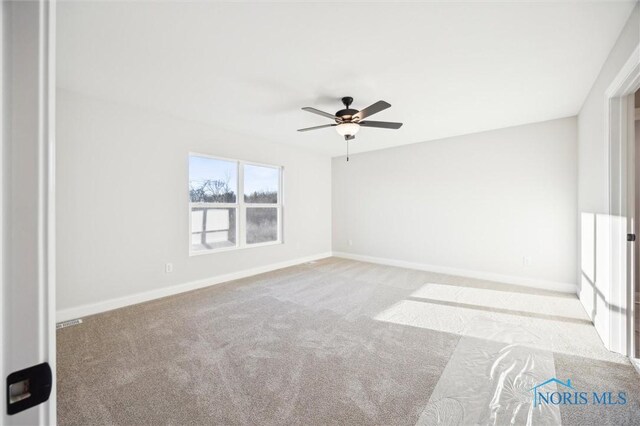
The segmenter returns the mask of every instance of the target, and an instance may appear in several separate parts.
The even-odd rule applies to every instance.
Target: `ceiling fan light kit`
[[[334,120],[335,123],[305,128],[297,130],[303,132],[324,128],[335,127],[338,134],[344,137],[347,142],[347,161],[349,161],[348,152],[348,141],[354,139],[361,127],[370,127],[392,129],[399,129],[403,123],[393,122],[371,121],[363,121],[363,119],[391,107],[389,103],[381,100],[361,110],[351,109],[350,107],[353,101],[353,97],[343,97],[342,102],[345,108],[336,112],[334,115],[311,107],[304,107],[301,109]]]
[[[360,129],[360,125],[356,123],[341,123],[335,127],[338,134],[339,134],[346,137],[349,136],[355,136],[358,132]]]

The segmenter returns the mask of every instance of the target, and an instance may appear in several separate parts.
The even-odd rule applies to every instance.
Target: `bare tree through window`
[[[282,199],[281,188],[281,168],[276,166],[256,165],[233,160],[227,160],[195,154],[189,156],[189,189],[191,224],[191,252],[198,252],[276,242],[280,241]]]

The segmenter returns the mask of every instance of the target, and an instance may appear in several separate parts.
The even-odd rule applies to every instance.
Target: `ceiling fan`
[[[303,107],[302,110],[317,114],[332,119],[335,123],[323,125],[300,129],[297,131],[302,132],[330,127],[335,127],[337,132],[344,137],[346,141],[355,139],[355,134],[359,131],[361,126],[366,127],[393,129],[399,129],[403,123],[364,120],[365,118],[391,107],[389,103],[381,100],[359,111],[350,107],[353,101],[353,97],[343,97],[342,102],[346,108],[338,111],[334,114],[327,113],[311,107]]]

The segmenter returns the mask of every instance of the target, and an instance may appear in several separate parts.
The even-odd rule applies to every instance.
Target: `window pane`
[[[204,212],[203,209],[192,209],[191,214],[191,231],[192,233],[197,232],[201,232],[202,230],[203,220],[203,216]]]
[[[278,208],[247,208],[246,213],[246,234],[247,244],[253,244],[274,241],[278,241]]]
[[[271,203],[276,204],[278,201],[278,194],[280,170],[278,168],[249,165],[244,165],[244,199],[246,203]]]
[[[191,241],[192,247],[192,251],[200,251],[226,247],[236,246],[236,208],[193,208],[191,214],[191,220],[192,236]]]
[[[197,156],[189,156],[189,190],[191,202],[204,202],[235,203],[237,191],[237,163],[233,161],[229,161]]]
[[[230,227],[230,215],[229,211],[232,209],[206,209],[206,216],[204,219],[204,231],[219,231],[228,230]]]

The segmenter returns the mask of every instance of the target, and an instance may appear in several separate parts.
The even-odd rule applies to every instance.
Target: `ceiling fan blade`
[[[334,114],[327,113],[317,109],[310,107],[303,107],[302,110],[303,110],[320,115],[334,120],[337,118]]]
[[[323,125],[299,129],[296,131],[303,132],[313,130],[330,127],[337,126],[337,124],[325,124],[327,125]]]
[[[361,120],[367,117],[377,113],[391,107],[391,104],[381,100],[367,107],[355,114],[352,118],[353,119]]]
[[[404,124],[402,123],[394,122],[372,121],[363,121],[359,122],[359,126],[370,127],[380,128],[393,129],[398,129]]]

